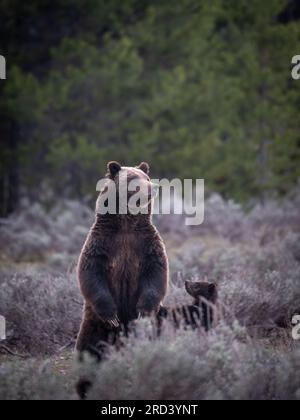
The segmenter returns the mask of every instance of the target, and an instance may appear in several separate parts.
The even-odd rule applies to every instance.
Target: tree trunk
[[[3,144],[3,148],[7,156],[6,160],[2,164],[3,169],[0,178],[0,191],[1,203],[0,207],[1,217],[6,217],[10,214],[15,211],[19,204],[20,190],[19,163],[18,149],[19,143],[19,126],[15,121],[11,120],[2,126],[1,131],[1,137]]]

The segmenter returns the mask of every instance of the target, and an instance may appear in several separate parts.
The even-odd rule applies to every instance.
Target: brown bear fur
[[[152,203],[150,199],[149,204],[149,214],[125,215],[118,214],[96,215],[96,220],[90,231],[81,253],[78,266],[78,277],[81,290],[85,303],[82,323],[76,345],[76,350],[80,353],[87,351],[95,355],[101,360],[102,351],[101,344],[109,342],[113,343],[121,327],[126,329],[129,323],[140,315],[144,315],[158,312],[161,303],[166,294],[168,281],[168,262],[164,244],[158,232],[152,223],[151,210]],[[120,177],[126,174],[129,180],[137,178],[148,184],[151,191],[151,184],[149,176],[149,166],[145,162],[136,168],[121,167],[117,162],[110,162],[108,166],[107,178],[113,180],[117,186]]]

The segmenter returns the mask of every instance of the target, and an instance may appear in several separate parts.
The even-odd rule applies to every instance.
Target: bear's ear
[[[108,174],[111,178],[114,178],[121,169],[122,168],[120,164],[118,162],[114,161],[110,162],[109,162],[107,166]]]
[[[192,296],[193,297],[197,297],[198,293],[198,290],[197,283],[189,281],[186,281],[185,284],[185,288],[188,294]]]
[[[150,167],[148,163],[144,162],[142,162],[137,168],[141,170],[146,174],[149,175],[150,171]]]

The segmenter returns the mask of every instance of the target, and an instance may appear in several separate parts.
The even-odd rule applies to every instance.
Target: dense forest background
[[[208,188],[243,203],[254,197],[262,199],[275,194],[284,195],[294,187],[300,174],[300,135],[299,126],[300,84],[291,78],[291,58],[300,52],[300,3],[296,0],[241,1],[229,0],[183,0],[179,1],[135,0],[68,0],[42,1],[0,0],[0,52],[7,59],[7,80],[0,83],[0,214],[5,217],[16,209],[22,197],[51,203],[59,197],[80,199],[94,196],[96,181],[103,175],[107,160],[115,159],[130,165],[145,160],[149,161],[156,177],[205,178]]]

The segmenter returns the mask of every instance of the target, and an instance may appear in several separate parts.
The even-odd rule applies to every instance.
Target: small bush
[[[68,378],[63,378],[58,375],[53,373],[53,369],[49,361],[43,362],[36,360],[28,360],[25,362],[8,362],[0,364],[0,400],[66,400],[75,399],[74,388],[74,381],[70,372]]]
[[[31,354],[48,354],[54,352],[75,338],[79,328],[82,309],[81,297],[75,276],[64,277],[52,276],[46,273],[34,272],[30,271],[26,274],[5,275],[1,277],[0,284],[1,289],[0,312],[6,318],[8,325],[8,337],[9,343],[17,347],[19,351]]]
[[[87,207],[78,202],[68,201],[63,201],[47,213],[43,207],[38,204],[30,205],[28,204],[17,213],[13,215],[0,226],[0,253],[5,257],[17,262],[32,262],[44,260],[53,252],[75,255],[79,253],[91,224],[93,220],[93,212]]]

